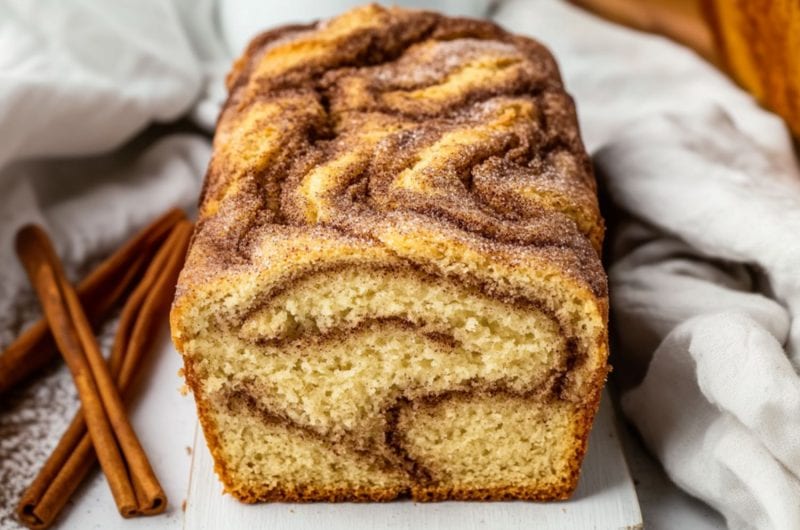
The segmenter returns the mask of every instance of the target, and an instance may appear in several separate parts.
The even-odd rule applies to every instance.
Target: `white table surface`
[[[158,516],[125,520],[119,516],[104,478],[97,470],[70,502],[55,528],[65,529],[178,530],[184,527],[185,514],[182,506],[188,495],[196,421],[196,413],[191,395],[185,396],[179,392],[184,380],[177,374],[181,366],[180,356],[173,348],[164,329],[161,335],[159,351],[153,354],[142,375],[140,387],[132,406],[131,418],[169,499],[167,513]],[[636,485],[645,526],[649,530],[688,528],[700,530],[724,528],[724,523],[716,512],[681,492],[666,478],[658,465],[643,450],[637,439],[624,432],[624,427],[620,434],[628,463]]]

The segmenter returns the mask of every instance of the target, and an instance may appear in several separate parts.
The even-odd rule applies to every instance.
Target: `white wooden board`
[[[618,439],[612,409],[605,394],[591,436],[589,450],[584,462],[580,484],[573,498],[569,501],[548,503],[520,502],[463,502],[417,503],[406,501],[386,503],[317,503],[309,504],[277,503],[245,505],[222,493],[222,487],[213,471],[213,462],[200,429],[196,437],[184,523],[185,530],[250,529],[312,530],[354,530],[362,528],[380,530],[456,529],[461,530],[486,529],[500,530],[513,529],[641,529],[642,520],[635,490]]]

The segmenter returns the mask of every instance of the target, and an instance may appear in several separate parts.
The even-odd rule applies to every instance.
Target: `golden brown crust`
[[[230,96],[220,116],[210,164],[200,202],[200,215],[186,266],[180,280],[171,317],[176,348],[185,353],[187,337],[181,323],[190,307],[207,293],[235,288],[239,281],[265,278],[260,300],[269,299],[298,278],[346,266],[412,269],[422,276],[465,284],[491,298],[539,304],[525,278],[526,271],[551,271],[595,307],[604,325],[607,315],[607,285],[598,254],[604,232],[590,163],[579,136],[574,106],[562,86],[555,61],[545,48],[533,40],[509,34],[490,22],[449,18],[434,13],[366,6],[324,23],[280,28],[256,37],[226,78]],[[606,370],[607,340],[604,328],[595,338],[576,346],[576,359],[587,360],[591,349],[595,357],[577,396],[561,394],[576,405],[574,454],[561,483],[535,489],[507,486],[491,488],[459,488],[416,482],[414,486],[389,489],[244,486],[227,467],[213,410],[192,356],[185,355],[185,376],[196,397],[199,416],[218,472],[227,490],[243,501],[390,500],[403,495],[422,501],[450,499],[564,499],[574,490]],[[438,244],[460,251],[460,261],[473,267],[451,267],[433,262]],[[231,317],[239,321],[262,302],[251,299]],[[562,330],[571,342],[577,331],[562,322]],[[564,391],[572,372],[553,388]],[[555,319],[554,307],[544,312]]]
[[[367,6],[331,22],[273,30],[255,39],[227,77],[231,94],[220,117],[213,155],[202,196],[200,220],[187,269],[181,280],[181,290],[250,261],[253,248],[268,234],[293,226],[322,226],[359,237],[374,238],[384,223],[417,215],[443,229],[477,235],[491,252],[492,244],[509,244],[543,252],[567,249],[573,258],[560,256],[565,268],[579,266],[578,279],[593,286],[601,297],[606,279],[590,252],[599,249],[603,232],[591,166],[579,137],[573,104],[561,85],[555,61],[546,49],[533,40],[509,34],[490,22],[448,18],[437,14]]]

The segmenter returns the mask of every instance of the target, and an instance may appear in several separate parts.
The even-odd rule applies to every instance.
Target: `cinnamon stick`
[[[182,268],[193,227],[189,221],[181,221],[175,228],[170,254],[163,269],[157,271],[153,276],[147,275],[139,285],[134,293],[146,292],[126,345],[117,347],[122,351],[124,347],[123,361],[118,373],[118,383],[122,392],[128,392],[135,375],[135,370],[144,354],[150,347],[159,325],[165,322],[173,297],[179,273]],[[164,511],[155,500],[147,496],[147,490],[134,480],[134,486],[140,501],[140,510],[145,516]],[[122,337],[119,342],[123,343]]]
[[[143,229],[90,273],[77,287],[79,297],[89,319],[96,324],[129,289],[142,272],[158,246],[177,222],[186,217],[181,209],[171,209]],[[57,355],[55,345],[46,320],[43,318],[28,328],[0,354],[0,395],[14,387],[19,383],[41,369]]]
[[[139,510],[140,501],[151,500],[156,506],[165,504],[165,495],[126,416],[121,398],[108,370],[74,288],[66,279],[59,261],[43,229],[31,225],[22,229],[17,238],[17,248],[19,256],[37,293],[59,349],[72,373],[82,405],[84,418],[94,447],[121,515],[129,518]]]
[[[129,392],[136,368],[150,345],[143,337],[152,337],[169,309],[178,275],[182,266],[191,231],[191,223],[182,220],[173,228],[172,232],[156,254],[143,277],[124,306],[123,315],[136,315],[133,337],[120,322],[111,355],[108,362],[110,372],[124,398]],[[54,522],[68,500],[94,465],[96,456],[80,409],[74,418],[53,452],[31,485],[22,496],[17,508],[17,516],[27,527],[39,529],[47,528]],[[144,514],[156,513],[151,502],[149,507],[140,504],[139,511]],[[147,293],[146,297],[136,293]]]
[[[133,515],[138,507],[137,500],[118,446],[97,385],[93,377],[93,371],[83,350],[83,345],[62,289],[60,277],[63,273],[55,269],[57,265],[53,264],[49,244],[40,228],[28,226],[19,233],[17,239],[17,249],[20,259],[28,274],[43,307],[44,312],[58,346],[73,376],[83,408],[83,414],[99,459],[120,512],[125,518]]]
[[[116,366],[115,362],[121,363],[125,356],[121,349],[127,348],[139,317],[143,313],[142,309],[148,298],[163,299],[163,293],[157,293],[153,292],[154,287],[163,276],[165,272],[173,272],[177,282],[177,275],[182,265],[189,239],[191,235],[192,225],[190,221],[182,221],[177,224],[163,250],[168,250],[170,246],[177,247],[180,255],[174,258],[178,260],[177,270],[171,271],[167,265],[171,256],[166,252],[160,252],[140,282],[133,291],[124,306],[120,317],[114,343],[112,347],[111,364],[112,372],[118,371],[122,366]],[[166,289],[174,289],[174,283]]]

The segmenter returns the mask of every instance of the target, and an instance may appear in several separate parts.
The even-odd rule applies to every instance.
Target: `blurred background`
[[[576,4],[611,20],[640,30],[662,34],[688,46],[730,75],[762,103],[782,116],[796,135],[800,134],[800,4],[791,0],[761,1],[712,0],[571,0]]]

